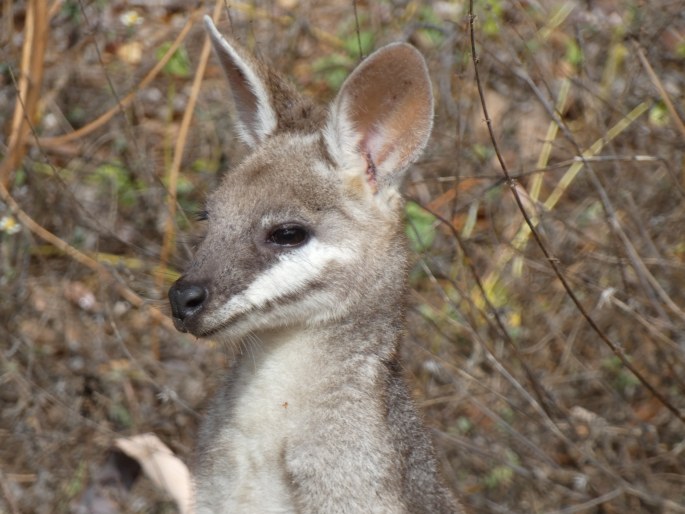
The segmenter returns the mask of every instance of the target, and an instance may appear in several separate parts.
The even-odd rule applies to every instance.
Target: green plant
[[[164,67],[164,72],[176,78],[188,78],[191,74],[191,63],[186,49],[184,46],[180,46],[174,53]],[[165,42],[156,50],[155,54],[156,60],[161,60],[171,46],[172,42]]]
[[[116,194],[119,205],[129,207],[133,205],[139,189],[127,169],[117,162],[112,162],[103,164],[97,167],[89,178],[88,183],[96,186],[103,191],[112,191]]]
[[[405,209],[407,221],[406,233],[410,242],[411,248],[416,252],[423,252],[429,249],[433,245],[436,235],[436,218],[420,206],[414,202],[408,202]]]

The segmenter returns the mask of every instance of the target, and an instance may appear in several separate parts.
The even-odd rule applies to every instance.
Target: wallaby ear
[[[249,56],[236,43],[231,43],[219,33],[212,20],[209,16],[204,16],[205,26],[211,40],[215,53],[219,60],[228,80],[235,109],[238,118],[237,123],[238,132],[242,141],[252,148],[261,143],[276,130],[278,123],[277,113],[273,106],[267,85],[268,81],[268,71],[263,69],[264,65]]]
[[[374,191],[390,186],[398,186],[406,168],[420,156],[430,136],[433,116],[433,99],[431,83],[423,56],[412,46],[402,43],[395,43],[382,48],[365,59],[346,80],[332,105],[326,129],[326,142],[331,153],[341,166],[353,166],[360,161],[360,157],[366,160],[366,176]]]

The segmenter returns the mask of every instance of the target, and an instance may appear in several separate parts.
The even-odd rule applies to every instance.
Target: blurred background
[[[481,85],[500,153],[513,180],[506,182],[484,119],[470,49],[468,3],[461,1],[326,1],[301,0],[206,2],[175,0],[3,0],[0,10],[0,513],[125,512],[174,513],[175,503],[112,445],[117,438],[152,432],[190,466],[196,430],[206,402],[234,354],[230,348],[177,333],[167,319],[166,291],[188,260],[203,224],[195,219],[206,195],[246,152],[236,139],[223,75],[206,47],[200,16],[217,12],[220,30],[230,33],[323,103],[330,100],[360,57],[393,40],[412,42],[427,58],[436,96],[435,129],[428,149],[407,180],[407,232],[414,251],[409,335],[403,349],[407,375],[435,440],[446,480],[470,513],[685,513],[685,4],[679,0],[475,0],[474,23]],[[548,256],[533,238],[513,195],[514,189]],[[566,281],[565,288],[549,263],[553,261]]]

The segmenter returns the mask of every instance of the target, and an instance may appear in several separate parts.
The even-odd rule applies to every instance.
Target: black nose
[[[194,283],[186,282],[182,280],[178,280],[172,286],[169,291],[168,295],[171,307],[173,321],[176,328],[182,332],[187,332],[186,320],[201,310],[208,296],[208,292],[205,286]]]

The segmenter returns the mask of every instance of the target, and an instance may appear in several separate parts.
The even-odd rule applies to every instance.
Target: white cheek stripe
[[[355,259],[355,252],[349,248],[343,248],[325,244],[315,238],[301,248],[282,254],[276,264],[257,277],[253,283],[241,293],[233,297],[210,316],[209,324],[218,325],[232,317],[253,308],[259,308],[269,302],[299,291],[309,283],[321,277],[322,272],[329,264],[336,263],[342,264],[350,262]]]

